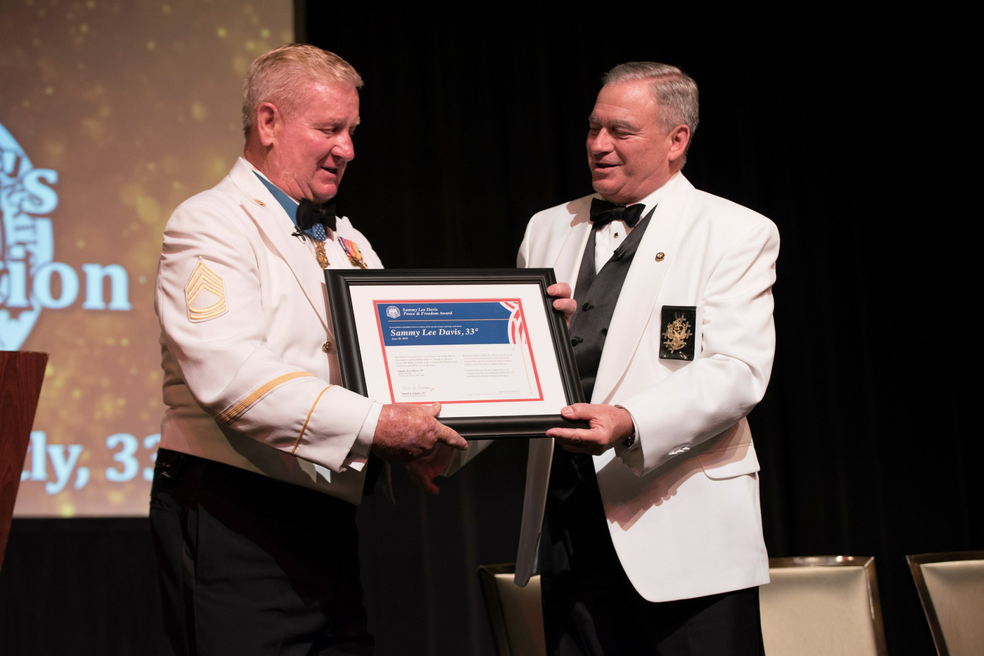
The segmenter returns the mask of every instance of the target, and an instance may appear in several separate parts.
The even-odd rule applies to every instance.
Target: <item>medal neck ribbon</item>
[[[256,173],[257,177],[264,185],[282,207],[299,231],[322,243],[327,237],[326,226],[320,222],[302,226],[299,222],[304,223],[311,223],[310,219],[319,220],[311,216],[317,213],[323,215],[325,223],[330,229],[335,230],[334,204],[327,204],[321,208],[308,201],[303,202],[307,207],[300,205],[284,192],[260,174]]]

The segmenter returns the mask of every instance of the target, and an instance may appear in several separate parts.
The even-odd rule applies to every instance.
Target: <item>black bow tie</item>
[[[316,224],[320,224],[334,231],[336,226],[335,204],[329,203],[322,205],[318,205],[307,199],[301,199],[296,215],[296,221],[298,229],[303,232],[311,228]]]
[[[600,229],[612,221],[619,220],[623,221],[631,228],[635,227],[639,221],[645,206],[639,203],[630,206],[618,205],[602,199],[594,198],[591,205],[590,217],[595,229]]]

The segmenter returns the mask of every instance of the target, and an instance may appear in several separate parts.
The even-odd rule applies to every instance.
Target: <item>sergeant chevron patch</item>
[[[194,322],[201,322],[216,318],[227,312],[226,300],[223,281],[219,276],[208,268],[200,257],[198,263],[191,275],[185,287],[185,291],[189,321]]]

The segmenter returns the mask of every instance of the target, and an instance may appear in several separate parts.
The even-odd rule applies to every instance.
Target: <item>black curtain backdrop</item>
[[[864,16],[855,11],[803,7],[792,13],[733,11],[727,15],[699,7],[603,5],[581,12],[496,4],[343,7],[312,1],[298,8],[307,41],[343,55],[365,77],[355,162],[348,170],[338,201],[390,268],[512,266],[527,220],[533,212],[591,192],[584,151],[585,126],[603,71],[626,60],[653,60],[677,64],[701,86],[701,120],[684,174],[698,187],[755,209],[775,220],[783,237],[775,295],[778,348],[770,392],[750,417],[760,459],[764,529],[772,556],[875,555],[890,654],[933,654],[934,649],[905,562],[905,554],[984,548],[980,466],[984,448],[970,427],[978,359],[972,319],[977,250],[972,205],[953,202],[967,182],[956,183],[965,164],[943,150],[966,150],[957,113],[971,85],[954,68],[967,53],[957,51],[960,17]],[[514,561],[526,464],[526,442],[500,441],[429,498],[411,487],[403,471],[395,472],[396,507],[378,495],[363,505],[359,518],[364,585],[379,656],[494,654],[476,573],[478,564]],[[145,520],[16,520],[0,582],[0,650],[5,654],[157,654],[162,641],[149,530]]]

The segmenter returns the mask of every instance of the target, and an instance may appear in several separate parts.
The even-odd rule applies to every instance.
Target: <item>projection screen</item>
[[[13,0],[0,7],[0,350],[48,351],[50,356],[15,511],[20,516],[145,515],[162,413],[159,329],[153,306],[153,289],[164,224],[175,205],[220,181],[243,148],[240,109],[243,78],[251,60],[266,50],[293,40],[290,0],[169,0],[165,2]]]

